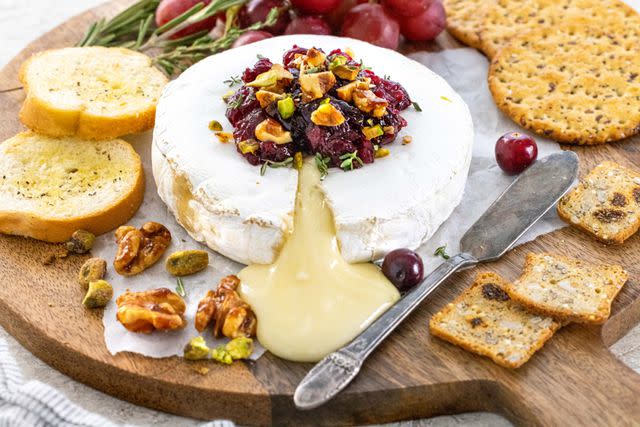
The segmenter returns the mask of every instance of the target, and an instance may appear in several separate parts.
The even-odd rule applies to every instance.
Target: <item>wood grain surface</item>
[[[128,353],[111,356],[104,345],[101,312],[87,312],[80,304],[83,294],[74,277],[86,257],[74,256],[46,267],[42,262],[56,247],[24,238],[0,236],[0,323],[32,353],[62,372],[86,384],[133,403],[181,415],[205,419],[227,418],[246,425],[323,425],[376,423],[471,411],[488,411],[502,414],[518,425],[637,425],[640,421],[640,376],[617,360],[607,349],[640,320],[640,234],[631,238],[622,246],[606,247],[574,229],[564,228],[511,251],[502,260],[457,274],[436,291],[371,357],[354,383],[331,403],[313,412],[299,412],[293,406],[292,393],[311,365],[291,363],[266,355],[255,362],[227,367],[205,362],[186,363],[180,358],[153,359]],[[630,279],[614,303],[612,318],[602,327],[570,325],[560,330],[528,364],[514,372],[430,336],[427,325],[430,316],[471,283],[472,277],[480,268],[498,272],[508,279],[517,278],[528,251],[551,251],[593,262],[620,263],[630,272]],[[17,75],[19,64],[34,51],[76,44],[89,22],[100,16],[111,16],[130,1],[115,0],[72,19],[33,42],[0,72],[0,90],[19,86]],[[573,148],[580,156],[582,174],[606,158],[637,169],[640,164],[640,140],[635,139],[608,146]],[[23,129],[16,116],[24,96],[22,91],[0,93],[0,141]],[[197,367],[210,367],[208,375],[198,374]],[[435,47],[414,45],[406,49],[414,50]]]

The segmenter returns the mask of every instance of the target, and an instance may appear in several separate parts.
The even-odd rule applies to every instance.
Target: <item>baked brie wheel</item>
[[[263,175],[260,167],[251,165],[238,152],[233,142],[223,143],[208,126],[215,119],[227,133],[234,129],[225,117],[227,106],[222,97],[231,90],[225,82],[256,62],[256,53],[280,63],[284,52],[296,45],[319,48],[326,52],[339,48],[350,48],[358,58],[381,74],[386,74],[402,84],[422,111],[410,107],[401,113],[408,123],[394,143],[387,145],[390,154],[360,168],[346,172],[333,167],[320,185],[332,212],[342,256],[350,263],[374,261],[395,248],[416,248],[429,238],[450,215],[462,198],[471,158],[473,127],[469,110],[458,94],[440,77],[422,65],[396,52],[351,39],[327,36],[296,35],[277,37],[217,54],[194,65],[166,87],[158,106],[152,149],[153,171],[159,194],[180,223],[193,238],[204,243],[215,251],[243,264],[269,264],[275,260],[293,223],[298,177],[298,170],[292,167],[268,168]]]

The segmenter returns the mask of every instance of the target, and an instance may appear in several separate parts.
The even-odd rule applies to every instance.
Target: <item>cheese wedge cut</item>
[[[312,158],[305,162],[300,174],[298,192],[296,201],[293,232],[289,235],[275,263],[271,265],[250,265],[237,274],[241,280],[240,294],[244,300],[250,304],[258,319],[258,339],[263,346],[277,356],[293,361],[304,362],[318,361],[328,354],[348,343],[397,300],[400,296],[397,290],[373,263],[350,264],[345,261],[338,246],[332,215],[320,186],[320,174]]]
[[[327,52],[337,48],[349,48],[379,75],[389,75],[405,87],[413,100],[420,105],[422,113],[410,108],[402,113],[408,123],[396,142],[388,146],[390,155],[354,171],[344,172],[334,167],[320,187],[332,212],[338,243],[344,259],[351,263],[368,261],[379,258],[391,250],[402,247],[415,248],[429,238],[448,217],[461,200],[469,167],[473,137],[472,120],[466,104],[444,80],[420,64],[396,52],[351,39],[326,36],[295,35],[277,37],[217,54],[194,65],[166,87],[158,105],[153,145],[153,171],[160,196],[191,236],[219,253],[244,264],[270,264],[275,261],[292,227],[298,177],[298,171],[288,168],[268,169],[262,177],[259,167],[250,165],[237,151],[232,143],[222,144],[208,128],[210,120],[218,120],[226,131],[233,131],[225,116],[226,105],[221,98],[230,89],[224,82],[255,63],[257,53],[281,64],[283,53],[294,45],[322,48]],[[401,145],[404,134],[412,137],[411,144]]]

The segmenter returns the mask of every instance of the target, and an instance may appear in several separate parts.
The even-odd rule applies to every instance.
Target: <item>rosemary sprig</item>
[[[232,87],[236,85],[241,83],[242,81],[240,78],[240,76],[230,76],[229,78],[223,81],[223,83],[227,84],[230,87]]]
[[[266,160],[262,165],[260,170],[260,174],[263,175],[266,173],[267,167],[276,168],[286,167],[292,164],[294,159],[292,158],[294,157],[289,157],[283,161],[279,162],[275,162],[270,160]]]
[[[355,166],[354,163],[355,162],[359,163],[361,167],[364,165],[363,161],[359,158],[357,154],[357,150],[351,153],[347,153],[339,157],[342,162],[340,165],[340,168],[344,170],[353,170]]]
[[[186,291],[183,283],[182,278],[178,277],[177,280],[177,282],[176,293],[182,297],[186,297]]]
[[[320,180],[323,181],[326,177],[328,175],[329,163],[331,159],[327,155],[326,157],[319,153],[316,153],[315,157],[315,161],[317,169],[320,171],[321,177],[320,175]]]

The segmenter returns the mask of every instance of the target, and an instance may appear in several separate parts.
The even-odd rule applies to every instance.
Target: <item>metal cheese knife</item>
[[[498,259],[509,250],[530,227],[558,202],[561,197],[568,191],[578,174],[578,156],[573,152],[565,151],[539,160],[521,174],[487,210],[462,238],[460,244],[461,252],[442,264],[345,347],[328,355],[311,370],[298,386],[294,395],[294,401],[297,408],[305,410],[321,406],[340,392],[356,377],[364,361],[385,338],[431,293],[446,279],[461,268]]]

